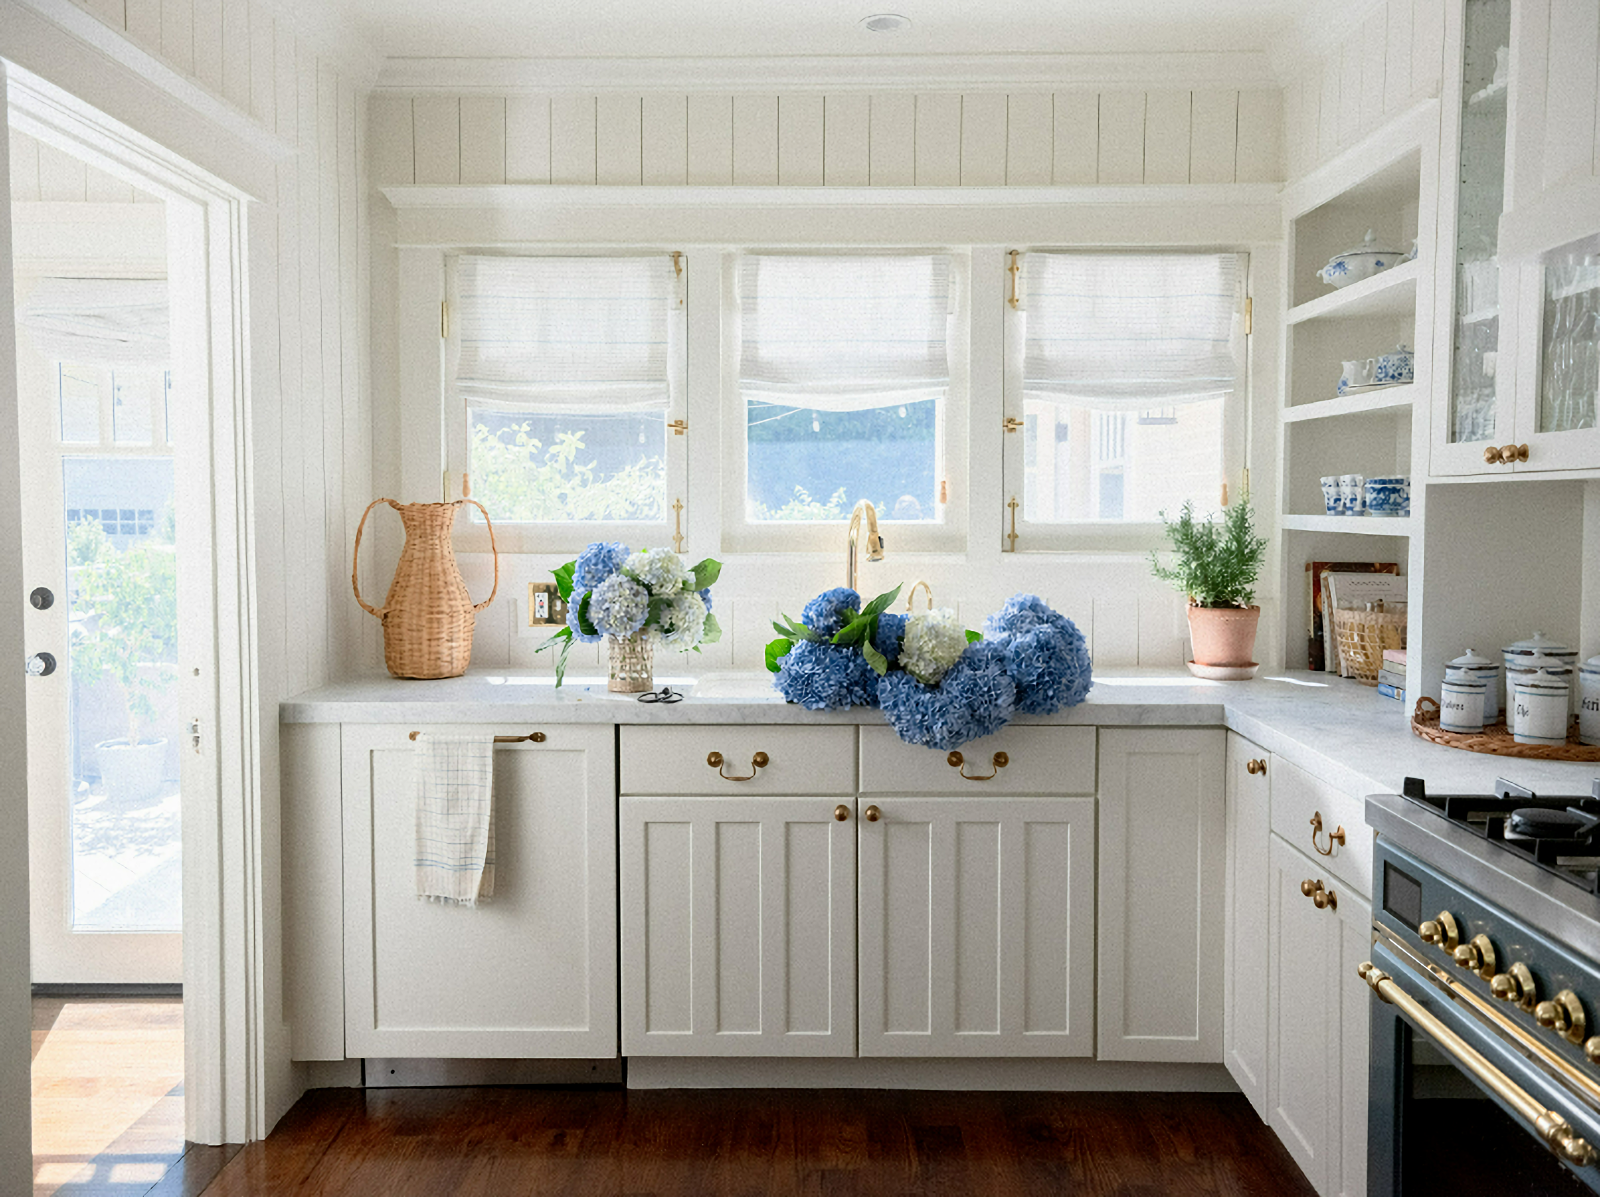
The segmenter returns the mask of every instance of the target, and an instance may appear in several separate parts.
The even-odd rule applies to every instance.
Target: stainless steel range
[[[1407,779],[1403,794],[1369,797],[1366,820],[1376,830],[1372,957],[1360,972],[1376,995],[1370,1030],[1369,1197],[1414,1197],[1438,1193],[1551,1194],[1600,1192],[1600,788],[1600,779],[1582,796],[1543,796],[1501,780],[1487,795],[1432,795],[1417,779]]]

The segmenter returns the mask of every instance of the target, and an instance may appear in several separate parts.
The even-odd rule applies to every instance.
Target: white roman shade
[[[543,410],[594,413],[665,411],[672,403],[674,353],[680,352],[681,299],[678,273],[669,254],[643,256],[527,257],[461,255],[455,279],[455,391],[468,407],[520,412]]]
[[[949,254],[759,254],[742,254],[738,271],[740,331],[739,382],[745,400],[827,411],[856,411],[947,397],[951,375],[949,353],[953,276]]]
[[[166,282],[162,280],[48,277],[40,279],[18,312],[18,320],[41,355],[50,360],[87,365],[166,365],[169,357],[169,320]]]
[[[1244,257],[1233,253],[1030,252],[1023,257],[1024,396],[1028,399],[1102,410],[1136,411],[1181,405],[1225,396],[1238,385]]]

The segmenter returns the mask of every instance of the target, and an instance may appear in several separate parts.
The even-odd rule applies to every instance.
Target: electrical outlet
[[[567,605],[561,600],[554,582],[529,582],[528,589],[525,626],[529,628],[565,625],[567,616]]]

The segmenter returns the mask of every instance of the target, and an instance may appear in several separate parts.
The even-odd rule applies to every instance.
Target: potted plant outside
[[[86,686],[105,676],[119,683],[126,700],[127,735],[95,744],[107,795],[117,802],[131,803],[150,800],[160,788],[168,740],[153,734],[157,700],[176,680],[177,607],[175,550],[172,544],[146,543],[119,552],[96,521],[85,521],[74,526],[69,533],[69,559],[75,584],[74,614],[83,616],[73,647],[72,666]]]
[[[1185,502],[1176,520],[1161,513],[1170,547],[1170,564],[1163,564],[1159,554],[1151,553],[1151,568],[1156,577],[1171,584],[1189,599],[1188,616],[1194,656],[1188,667],[1200,677],[1244,679],[1255,673],[1254,645],[1261,608],[1253,604],[1254,586],[1264,560],[1267,540],[1256,535],[1250,502],[1247,495],[1224,510],[1220,517],[1196,518],[1192,502]]]

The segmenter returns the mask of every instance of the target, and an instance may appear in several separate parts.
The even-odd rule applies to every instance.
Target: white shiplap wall
[[[773,95],[674,94],[442,95],[374,94],[371,107],[374,184],[515,184],[817,186],[963,186],[1079,184],[1268,182],[1282,180],[1281,93],[1275,89],[1034,93],[865,93]]]
[[[83,202],[106,203],[160,202],[153,197],[128,184],[20,131],[12,129],[10,133],[10,188],[12,202]]]

